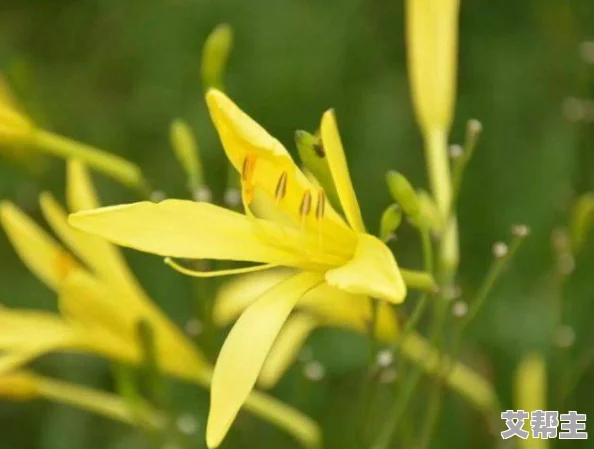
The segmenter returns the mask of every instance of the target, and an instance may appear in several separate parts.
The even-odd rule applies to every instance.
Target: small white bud
[[[225,191],[224,196],[224,201],[227,206],[232,207],[237,207],[241,202],[241,194],[239,189],[235,188],[229,188]]]
[[[150,195],[150,197],[151,201],[155,202],[159,202],[165,200],[166,198],[166,193],[160,190],[154,190]]]
[[[455,159],[457,159],[464,155],[464,150],[462,146],[457,144],[453,144],[449,146],[448,151],[450,158]]]
[[[452,313],[455,317],[460,318],[464,317],[468,312],[468,304],[464,301],[457,301],[453,304],[452,309]]]
[[[455,284],[451,284],[453,285],[448,285],[441,287],[442,295],[445,300],[450,301],[459,298],[462,294],[461,288],[457,285]]]
[[[472,119],[468,121],[468,129],[469,133],[476,135],[477,134],[481,132],[482,132],[483,126],[481,122],[476,119]]]
[[[389,366],[393,363],[393,352],[389,349],[385,349],[378,351],[378,352],[376,356],[376,364],[380,367],[385,368]]]
[[[492,251],[494,257],[499,259],[504,257],[507,255],[508,251],[508,245],[503,242],[499,241],[493,244]]]
[[[176,425],[179,431],[183,434],[188,435],[192,435],[196,433],[198,429],[198,423],[195,417],[189,413],[185,413],[181,415],[176,419]]]
[[[193,193],[193,197],[194,201],[199,202],[211,202],[212,200],[212,193],[210,189],[206,186],[201,186]]]
[[[521,238],[527,237],[530,233],[530,229],[527,225],[523,224],[515,224],[517,225],[513,225],[511,229],[512,235],[516,237]]]
[[[325,375],[325,369],[323,365],[319,362],[314,360],[315,361],[310,361],[305,364],[304,369],[304,376],[309,380],[315,382],[320,381]]]

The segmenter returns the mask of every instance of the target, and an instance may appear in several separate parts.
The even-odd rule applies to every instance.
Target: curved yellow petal
[[[367,330],[371,314],[368,297],[364,295],[357,295],[336,288],[325,283],[307,292],[297,304],[297,309],[306,311],[311,314],[324,325],[348,328],[362,333]],[[216,295],[213,313],[213,319],[218,326],[225,326],[234,320],[250,305],[254,302],[268,289],[291,276],[294,272],[290,270],[276,269],[260,273],[238,276],[224,283]],[[394,339],[398,332],[398,324],[395,313],[389,304],[381,302],[378,311],[377,332],[380,337],[388,342]]]
[[[326,272],[326,281],[332,286],[354,294],[362,294],[385,300],[389,302],[398,304],[404,300],[407,290],[395,259],[386,245],[375,237],[368,234],[359,234],[357,247],[354,256],[351,261],[341,267]]]
[[[76,212],[94,209],[100,207],[100,202],[91,180],[90,174],[84,164],[80,161],[72,159],[68,161],[67,168],[66,198],[68,207],[71,212]]]
[[[85,328],[100,328],[126,339],[135,338],[135,324],[140,317],[137,310],[129,311],[127,307],[121,307],[120,298],[113,297],[100,282],[87,273],[80,271],[72,271],[62,284],[60,290],[59,307],[61,314],[67,321],[75,323]]]
[[[335,118],[334,112],[330,110],[323,114],[321,125],[321,134],[326,156],[334,184],[336,188],[343,210],[348,222],[355,231],[360,232],[365,232],[365,228],[356,196],[351,180],[345,155]]]
[[[305,195],[314,195],[320,189],[312,184],[298,167],[282,144],[265,131],[261,126],[247,115],[230,99],[219,91],[212,89],[205,96],[213,122],[217,130],[227,156],[240,175],[244,169],[244,163],[248,157],[255,158],[250,179],[244,179],[244,184],[254,191],[254,195],[263,193],[276,210],[273,215],[284,215],[292,220],[293,224],[300,227],[303,220],[306,228],[317,228],[320,224],[314,213],[301,215],[301,204]],[[324,234],[338,238],[348,239],[352,233],[338,213],[328,203],[325,208],[322,224]],[[281,182],[286,186],[282,198],[277,198],[277,188]]]
[[[0,221],[17,253],[28,268],[43,282],[55,291],[61,282],[72,269],[82,269],[81,265],[55,241],[18,208],[10,202],[5,201],[0,204]]]
[[[214,369],[211,392],[211,403],[206,432],[207,445],[211,448],[217,447],[223,439],[254,385],[271,347],[284,323],[300,297],[316,285],[323,281],[323,277],[316,273],[303,272],[292,277],[268,290],[243,313],[229,334],[220,352]]]
[[[119,300],[139,302],[136,300],[144,298],[145,294],[127,265],[121,253],[118,248],[101,238],[75,229],[68,222],[68,214],[50,193],[43,193],[40,198],[40,206],[46,220],[53,230],[68,247],[75,254],[106,284],[110,284],[113,288],[118,290]]]
[[[211,88],[206,95],[206,101],[212,118],[221,138],[225,150],[229,159],[239,172],[248,152],[252,152],[265,159],[277,159],[278,163],[287,166],[293,164],[291,157],[283,145],[243,111],[229,98],[223,92]]]
[[[260,373],[258,380],[258,385],[263,388],[268,389],[274,387],[292,363],[296,360],[303,345],[311,333],[319,324],[318,320],[311,316],[306,314],[297,314],[289,318],[281,330],[277,338],[268,355]]]
[[[217,293],[214,304],[213,311],[213,320],[219,326],[225,326],[236,319],[243,311],[260,297],[266,290],[283,281],[295,273],[294,271],[281,269],[272,269],[264,272],[235,277],[223,284]]]
[[[163,256],[198,259],[215,259],[260,262],[291,265],[296,262],[293,255],[265,244],[254,234],[252,222],[245,216],[208,203],[171,199],[159,203],[143,202],[102,208],[73,214],[69,218],[69,223],[76,228],[99,236],[120,245]]]
[[[45,352],[45,348],[36,348],[38,349],[25,351],[11,352],[3,353],[0,357],[0,375],[3,375],[21,367],[27,364],[41,355]]]
[[[76,332],[55,314],[31,310],[15,310],[3,308],[0,311],[0,350],[6,351],[33,352],[44,352],[58,348],[65,347],[77,338]]]

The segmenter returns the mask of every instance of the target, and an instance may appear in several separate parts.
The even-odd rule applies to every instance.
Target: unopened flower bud
[[[233,44],[233,31],[230,25],[226,24],[220,24],[212,31],[206,40],[203,48],[201,64],[201,72],[203,87],[206,90],[210,88],[222,89],[224,84],[223,80],[228,60]]]
[[[389,171],[386,176],[386,180],[388,185],[389,190],[393,198],[401,207],[405,214],[415,221],[418,219],[420,211],[417,195],[414,189],[407,179],[401,174],[395,171]]]

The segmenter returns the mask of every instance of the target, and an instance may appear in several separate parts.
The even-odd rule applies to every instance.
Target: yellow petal
[[[306,310],[317,318],[323,325],[347,328],[359,332],[367,332],[372,315],[371,305],[368,296],[349,293],[326,284],[322,284],[306,294],[298,305],[300,310]],[[381,340],[392,341],[398,333],[398,324],[395,313],[390,304],[382,301],[378,303],[376,327],[376,333]]]
[[[265,159],[271,159],[278,158],[279,164],[291,165],[292,161],[290,155],[280,142],[271,136],[268,132],[252,119],[224,94],[216,89],[211,89],[207,92],[206,100],[212,118],[221,138],[223,145],[232,164],[240,171],[246,154],[250,151]]]
[[[207,445],[211,448],[218,447],[253,387],[272,345],[285,321],[301,296],[323,280],[322,275],[304,272],[296,275],[268,290],[243,313],[229,334],[219,354],[214,371],[211,392],[211,404],[207,427]]]
[[[413,101],[417,118],[426,134],[431,128],[448,129],[451,123],[455,97],[457,61],[459,0],[409,0],[405,2],[406,18],[406,31],[408,66]]]
[[[34,359],[40,356],[43,351],[39,350],[34,351],[30,350],[25,352],[13,352],[3,353],[0,357],[0,375],[6,373],[10,372],[15,369],[17,369],[25,365]]]
[[[310,213],[304,217],[300,214],[300,206],[304,195],[316,193],[317,189],[297,166],[287,151],[278,140],[274,138],[246,114],[226,96],[217,90],[211,89],[207,94],[206,98],[212,120],[217,130],[227,156],[238,172],[242,173],[244,162],[248,156],[255,157],[252,177],[247,183],[252,185],[255,192],[259,190],[274,203],[276,199],[275,192],[282,176],[286,176],[285,182],[286,190],[281,201],[277,201],[275,207],[279,213],[284,214],[300,227],[303,220],[307,229],[319,225],[314,213]],[[327,203],[322,224],[324,233],[334,237],[348,239],[351,233],[342,219],[331,206]]]
[[[258,385],[267,389],[274,387],[292,363],[296,360],[303,345],[311,333],[319,324],[315,318],[306,314],[298,314],[289,318],[281,330],[276,341],[272,347],[260,374],[258,381]]]
[[[115,246],[100,238],[73,228],[68,222],[67,213],[49,193],[43,193],[40,198],[40,203],[43,214],[53,230],[60,238],[104,283],[109,284],[119,292],[120,300],[136,300],[146,296],[128,267],[120,251]],[[82,187],[79,198],[86,196]]]
[[[160,203],[143,202],[103,208],[74,214],[69,217],[69,223],[76,228],[99,236],[120,245],[163,256],[199,259],[215,259],[249,261],[292,265],[296,259],[290,254],[278,249],[272,248],[261,241],[254,233],[250,220],[243,215],[206,203],[178,200],[166,200]]]
[[[277,269],[241,276],[237,276],[228,281],[223,284],[217,293],[215,300],[213,311],[213,320],[219,326],[225,326],[234,320],[249,306],[254,302],[268,289],[290,277],[294,272],[290,270]]]
[[[546,361],[542,354],[538,353],[531,353],[524,356],[516,368],[514,376],[514,404],[517,410],[547,410],[547,370]]]
[[[98,196],[92,183],[90,175],[85,165],[80,161],[70,159],[67,165],[67,187],[66,195],[68,208],[73,212],[95,209],[101,206]]]
[[[89,342],[86,349],[108,357],[135,363],[141,363],[142,352],[138,342],[138,323],[143,319],[153,329],[159,366],[166,372],[189,379],[193,378],[197,372],[207,366],[205,357],[197,351],[188,339],[148,300],[127,301],[123,306],[121,295],[98,282],[86,273],[76,271],[71,273],[62,285],[60,293],[60,311],[76,327],[85,331]]]
[[[371,315],[368,296],[352,294],[324,283],[307,292],[297,304],[298,309],[306,311],[312,315],[324,325],[347,328],[360,332],[366,332]],[[238,277],[224,283],[217,293],[214,306],[213,317],[216,324],[224,327],[234,320],[250,305],[268,289],[292,275],[293,271],[277,269]],[[390,305],[383,302],[379,304],[377,327],[378,336],[388,343],[396,337],[398,330],[396,315]]]
[[[365,228],[356,196],[351,180],[342,144],[335,119],[334,112],[330,110],[324,113],[322,118],[321,129],[322,140],[328,163],[337,192],[345,215],[349,223],[354,230],[358,232],[365,232]]]
[[[80,340],[80,335],[56,315],[51,313],[26,310],[12,310],[2,308],[0,312],[0,350],[5,351],[7,358],[0,363],[2,370],[12,369],[25,363],[45,353],[74,346],[76,342]]]
[[[11,203],[7,201],[0,203],[0,220],[9,238],[17,253],[28,268],[43,282],[55,291],[61,282],[72,269],[83,269],[54,239],[48,235],[18,208]]]
[[[368,234],[359,234],[357,247],[353,259],[343,266],[326,272],[326,281],[332,286],[354,294],[362,294],[385,300],[392,303],[401,303],[406,295],[406,286],[403,280],[397,264],[392,254],[385,244],[375,237]]]

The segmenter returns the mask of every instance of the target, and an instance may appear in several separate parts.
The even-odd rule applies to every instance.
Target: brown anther
[[[312,198],[311,191],[307,189],[303,195],[300,206],[299,211],[300,217],[304,217],[310,214],[312,203]]]
[[[325,210],[325,208],[326,198],[324,190],[319,190],[318,193],[316,208],[315,215],[316,213],[316,219],[321,221],[324,216]]]
[[[275,189],[275,201],[278,203],[285,197],[286,193],[287,185],[287,181],[288,175],[286,171],[284,171],[279,178]]]
[[[241,177],[242,181],[247,182],[251,182],[253,175],[255,167],[256,157],[254,154],[249,154],[244,158],[242,166]]]
[[[314,151],[319,158],[324,158],[326,154],[325,155],[325,150],[322,142],[320,139],[319,143],[314,144],[313,147]]]

